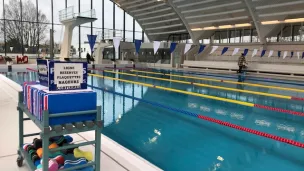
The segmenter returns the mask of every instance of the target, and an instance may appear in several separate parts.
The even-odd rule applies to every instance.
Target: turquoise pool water
[[[104,118],[105,126],[103,133],[115,141],[141,156],[162,169],[167,171],[199,171],[206,170],[235,171],[280,170],[300,171],[304,170],[304,149],[296,147],[212,123],[165,108],[156,105],[156,103],[221,120],[302,142],[304,142],[304,121],[303,117],[259,109],[182,94],[150,88],[138,85],[94,77],[89,77],[88,83],[98,94],[98,104],[103,106],[102,114]],[[106,76],[158,85],[171,88],[249,102],[303,112],[304,102],[280,99],[242,93],[225,91],[174,83],[107,73]],[[304,97],[303,93],[244,86],[240,86],[218,82],[200,81],[191,79],[173,78],[174,79],[198,82],[215,85],[242,89]],[[26,80],[36,80],[36,73],[19,74],[14,73],[10,78],[20,84]],[[293,87],[301,89],[301,85],[285,84],[270,82],[247,80],[255,83],[288,87]],[[236,78],[221,77],[220,75],[213,76],[195,75],[195,76],[236,80]],[[170,78],[166,76],[157,76],[164,78]],[[146,74],[150,76],[156,75]]]

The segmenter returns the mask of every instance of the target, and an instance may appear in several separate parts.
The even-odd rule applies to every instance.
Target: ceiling
[[[262,25],[261,21],[282,20],[293,18],[304,18],[304,0],[112,0],[119,6],[136,19],[146,33],[150,40],[167,40],[170,34],[189,33],[194,43],[203,38],[208,38],[220,26],[240,24],[238,25],[241,26],[247,22],[247,28],[256,28],[261,41],[271,34],[280,25]],[[213,26],[217,28],[210,30],[201,29],[204,28],[209,28]]]

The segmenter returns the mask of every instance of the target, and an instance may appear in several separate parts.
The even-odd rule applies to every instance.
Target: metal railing
[[[97,34],[97,41],[106,40],[110,40],[114,38],[112,37],[123,37],[123,34],[121,30],[115,30],[109,29],[105,29],[103,33],[103,31],[98,31]]]
[[[67,8],[59,11],[59,21],[61,22],[67,20],[72,19],[76,17],[95,18],[96,18],[96,14],[95,9],[89,10],[84,12],[78,13],[74,13],[74,8],[75,7],[71,6]]]
[[[79,17],[92,18],[96,18],[96,14],[95,9],[91,9],[93,10],[90,10],[83,12],[75,14],[76,18],[78,16]]]
[[[59,11],[59,20],[60,22],[65,20],[72,19],[75,17],[74,11],[74,7],[72,6],[71,6],[67,8]]]

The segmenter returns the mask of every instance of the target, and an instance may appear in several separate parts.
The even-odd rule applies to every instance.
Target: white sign
[[[28,48],[25,48],[26,53],[28,50]]]
[[[81,83],[83,83],[83,64],[81,63],[55,63],[54,66],[54,82],[57,86],[58,91],[59,90],[72,89],[80,88],[81,87]]]
[[[10,47],[11,52],[13,49],[13,47]]]

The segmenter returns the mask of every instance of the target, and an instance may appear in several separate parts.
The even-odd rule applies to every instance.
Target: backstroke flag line
[[[288,51],[284,51],[283,58],[284,59],[287,57]]]
[[[185,45],[184,54],[185,54],[189,51],[192,45],[193,44],[187,44]]]
[[[211,51],[210,54],[214,53],[218,48],[220,46],[213,46]]]
[[[238,53],[240,48],[235,48],[232,54],[232,56],[233,56]]]
[[[244,55],[245,57],[248,53],[249,49],[244,49]]]
[[[113,37],[113,43],[115,48],[115,52],[118,52],[119,50],[120,43],[121,41],[121,37]]]
[[[154,51],[154,56],[156,54],[160,46],[160,41],[154,41],[153,45]]]
[[[95,43],[96,41],[97,35],[87,35],[89,44],[90,46],[91,52],[93,52]]]
[[[229,48],[228,47],[224,47],[222,51],[221,55],[225,54],[228,50]]]
[[[268,58],[270,58],[273,54],[273,52],[275,51],[271,50],[269,52]]]
[[[170,46],[170,54],[173,53],[176,47],[177,43],[173,42],[172,42]]]
[[[294,55],[294,52],[292,50],[291,55],[291,59]]]
[[[204,45],[200,45],[200,47],[198,53],[199,54],[204,51],[204,50],[206,46]]]
[[[258,51],[258,49],[254,49],[252,55],[252,57],[256,56],[256,55]]]
[[[265,55],[266,51],[267,50],[262,50],[261,54],[261,58],[262,57]]]
[[[135,40],[135,43],[136,53],[139,54],[139,51],[141,46],[142,40]]]

